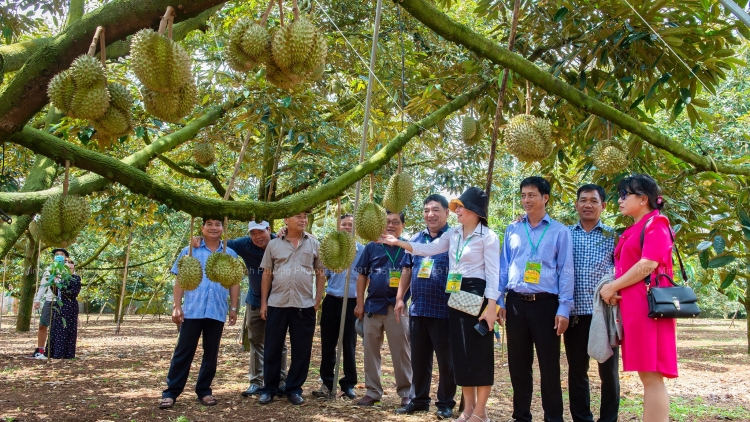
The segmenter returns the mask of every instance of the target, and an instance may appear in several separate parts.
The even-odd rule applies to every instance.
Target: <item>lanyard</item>
[[[456,265],[458,264],[463,254],[463,251],[473,236],[473,233],[472,235],[468,237],[461,248],[456,250]]]
[[[536,255],[537,249],[540,244],[550,225],[551,224],[547,224],[547,225],[542,233],[542,234],[538,240],[536,245],[535,246],[530,236],[529,230],[528,227],[528,220],[527,220],[524,225],[526,232],[532,251],[532,256],[536,258]]]
[[[382,245],[384,250],[387,255],[393,266],[393,268],[397,268],[395,260],[398,256],[401,250],[401,247],[399,247],[395,255],[395,257],[391,257],[391,256],[388,251],[384,244],[380,244]]]

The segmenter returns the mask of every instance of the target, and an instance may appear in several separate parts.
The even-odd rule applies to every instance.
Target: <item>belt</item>
[[[337,296],[329,294],[326,294],[326,297],[331,297],[333,299],[340,300],[344,301],[342,300],[345,298]],[[351,299],[357,299],[355,298],[348,298]]]
[[[509,297],[516,297],[521,300],[532,302],[534,301],[558,296],[557,294],[547,293],[538,293],[528,294],[516,292],[511,290],[509,293]]]

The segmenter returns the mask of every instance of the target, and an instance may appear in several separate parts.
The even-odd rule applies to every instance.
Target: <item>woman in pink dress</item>
[[[647,289],[643,278],[652,273],[652,287],[656,273],[672,276],[672,239],[670,233],[671,228],[668,219],[659,212],[664,205],[659,186],[650,176],[639,174],[622,180],[619,184],[619,208],[622,214],[633,217],[635,223],[624,231],[615,249],[615,281],[601,288],[601,296],[606,303],[614,304],[619,301],[624,333],[622,344],[623,371],[637,371],[644,388],[643,422],[668,422],[669,410],[669,398],[663,379],[677,377],[676,323],[674,319],[648,319]],[[670,283],[662,277],[658,280],[660,287]],[[643,248],[640,239],[643,232]]]

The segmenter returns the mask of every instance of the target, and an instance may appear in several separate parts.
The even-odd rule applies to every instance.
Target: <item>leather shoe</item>
[[[260,387],[258,385],[252,384],[245,390],[240,394],[244,397],[247,397],[259,394]]]
[[[272,402],[273,400],[273,396],[267,393],[260,393],[260,395],[258,401],[259,404],[268,404]]]
[[[409,415],[416,412],[424,412],[429,411],[429,405],[425,403],[417,403],[411,402],[407,404],[407,405],[397,409],[395,411],[396,414],[405,414]]]
[[[304,403],[304,400],[300,394],[291,394],[287,396],[288,401],[293,405],[300,405]]]
[[[356,393],[354,392],[352,388],[347,388],[342,391],[342,397],[345,397],[352,400],[356,399],[357,397]]]
[[[452,418],[453,414],[452,409],[448,408],[438,408],[436,414],[439,419],[448,419]]]
[[[356,403],[358,404],[356,405],[363,406],[372,406],[379,401],[367,395],[366,395]]]
[[[408,397],[403,397],[401,400],[401,406],[404,407],[411,403],[411,399]]]

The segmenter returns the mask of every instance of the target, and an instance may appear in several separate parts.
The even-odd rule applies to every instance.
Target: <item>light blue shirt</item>
[[[500,298],[498,302],[501,307],[505,307],[504,294],[511,290],[520,293],[530,294],[537,293],[550,293],[558,295],[559,304],[557,314],[567,318],[574,306],[574,273],[573,246],[570,231],[566,226],[552,219],[547,213],[540,224],[533,228],[529,224],[525,215],[520,222],[514,222],[506,228],[503,247],[500,259]],[[539,284],[535,284],[524,282],[524,275],[526,264],[531,259],[541,262],[542,266],[540,276]],[[531,257],[532,247],[529,241],[529,236],[535,245],[540,241],[535,258]],[[541,237],[546,228],[546,233]]]
[[[326,294],[341,298],[344,296],[345,280],[347,271],[336,273],[326,269],[325,274],[328,280],[328,284],[326,290]],[[356,298],[356,294],[358,273],[356,271],[356,265],[364,249],[364,245],[357,242],[356,245],[356,255],[350,270],[350,274],[348,298]]]
[[[205,243],[202,239],[200,246],[193,249],[193,257],[199,260],[204,271],[202,281],[196,289],[188,291],[184,291],[182,307],[185,319],[201,319],[206,318],[225,322],[228,309],[228,300],[229,290],[224,287],[219,283],[208,279],[205,272],[205,267],[206,261],[211,254],[211,250],[206,247]],[[171,272],[177,276],[178,271],[178,263],[181,258],[188,254],[188,247],[185,247],[179,255],[172,268]],[[227,248],[227,253],[231,256],[236,258],[237,254],[231,248]],[[223,241],[221,245],[215,253],[223,253]]]

